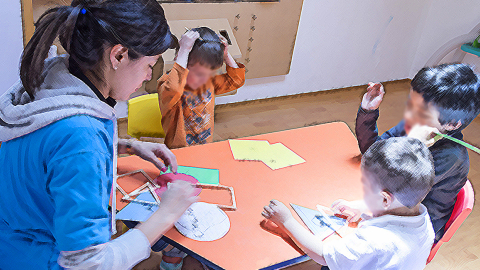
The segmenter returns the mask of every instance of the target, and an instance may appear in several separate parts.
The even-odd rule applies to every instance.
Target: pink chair
[[[445,227],[445,233],[441,239],[434,245],[427,260],[427,264],[431,261],[436,254],[442,244],[449,241],[453,235],[458,229],[471,212],[474,204],[474,191],[470,181],[468,179],[464,186],[460,191],[457,197],[452,214]]]

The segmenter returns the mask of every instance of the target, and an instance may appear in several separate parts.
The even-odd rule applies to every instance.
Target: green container
[[[480,48],[480,42],[479,44],[480,34],[474,41],[472,44],[472,46],[476,48]]]

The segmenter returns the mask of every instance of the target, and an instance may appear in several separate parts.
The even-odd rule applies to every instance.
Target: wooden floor
[[[302,127],[335,121],[344,121],[353,131],[357,111],[362,95],[366,88],[363,86],[315,93],[298,95],[289,97],[277,98],[216,106],[214,140],[217,141]],[[477,207],[453,237],[451,241],[442,246],[434,259],[425,269],[431,270],[458,269],[480,269],[480,231],[478,227],[480,223],[480,207]],[[386,95],[380,108],[379,131],[383,132],[398,123],[402,118],[404,108],[409,89],[409,80],[385,82]],[[470,160],[471,164],[469,176],[475,190],[480,187],[480,155],[470,152]],[[464,132],[466,141],[475,145],[480,146],[480,118],[476,118]],[[155,254],[153,258],[136,267],[136,269],[158,269],[159,254]],[[311,261],[306,263],[288,268],[289,269],[320,269],[318,265]],[[194,263],[186,263],[183,269],[202,269]],[[119,135],[125,137],[126,124],[121,121]]]

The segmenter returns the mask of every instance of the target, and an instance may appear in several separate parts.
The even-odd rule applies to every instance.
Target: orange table
[[[223,238],[212,242],[200,242],[183,237],[176,229],[171,229],[166,236],[188,250],[225,269],[274,269],[286,261],[291,263],[305,258],[293,248],[282,239],[262,229],[259,224],[263,219],[261,215],[262,208],[272,199],[277,199],[287,204],[293,203],[315,209],[316,204],[329,205],[338,198],[353,200],[362,198],[362,189],[360,179],[360,170],[359,151],[355,137],[345,123],[338,122],[309,127],[249,137],[244,139],[268,140],[271,144],[281,142],[306,160],[303,164],[276,170],[272,170],[261,162],[234,160],[228,141],[214,143],[174,150],[179,165],[220,169],[220,184],[234,187],[238,210],[226,212],[231,222],[230,232]],[[154,178],[159,171],[151,164],[135,156],[130,157],[119,158],[118,163],[119,174],[142,168]]]

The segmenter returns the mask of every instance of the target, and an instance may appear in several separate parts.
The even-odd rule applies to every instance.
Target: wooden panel
[[[241,62],[245,63],[248,71],[245,78],[255,78],[289,74],[290,66],[303,0],[291,0],[272,3],[249,3],[245,2],[237,3],[188,3],[162,4],[168,20],[183,20],[227,18],[232,28],[243,57]]]
[[[33,35],[35,29],[34,24],[34,18],[33,11],[32,0],[23,0],[21,1],[22,15],[22,20],[23,38],[24,46],[27,46],[26,45]]]
[[[288,74],[294,47],[303,0],[291,0],[276,2],[247,2],[225,3],[162,3],[168,21],[185,20],[197,20],[227,18],[233,33],[232,37],[236,39],[239,48],[242,56],[241,62],[245,64],[247,69],[246,78],[255,78]],[[33,16],[36,20],[44,11],[53,6],[69,4],[68,0],[33,0]],[[59,46],[59,53],[64,52]]]

